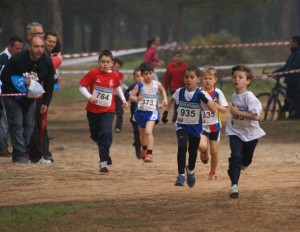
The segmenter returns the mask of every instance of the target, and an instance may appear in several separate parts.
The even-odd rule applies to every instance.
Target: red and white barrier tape
[[[284,72],[280,72],[272,73],[272,76],[281,76],[289,74],[300,73],[300,69],[294,69],[296,70],[292,70]]]
[[[269,42],[253,43],[235,44],[229,44],[211,45],[207,45],[189,46],[179,46],[172,48],[172,47],[168,49],[172,50],[184,50],[203,49],[207,49],[226,48],[234,48],[251,47],[255,47],[274,46],[285,46],[289,44],[289,41],[280,41],[278,42]]]
[[[253,75],[257,78],[259,78],[266,79],[269,75],[270,77],[274,76],[272,77],[280,76],[284,76],[289,74],[300,73],[300,69],[295,69],[293,70],[292,70],[284,72],[280,72],[267,74],[256,73]],[[229,81],[233,78],[230,76],[225,76],[227,77],[222,77],[220,81],[224,82]]]
[[[207,45],[193,45],[181,46],[177,46],[173,44],[159,47],[158,50],[185,50],[204,49],[208,49],[229,48],[234,48],[251,47],[255,47],[276,46],[285,46],[289,44],[289,41],[279,41],[275,42],[267,42],[251,43],[229,44]],[[120,56],[138,53],[147,51],[146,50],[146,48],[138,48],[134,49],[129,49],[112,51],[114,56]],[[90,52],[86,53],[82,53],[68,54],[61,55],[66,59],[70,58],[89,57],[94,56],[98,56],[100,52]]]
[[[25,96],[28,94],[26,93],[10,93],[8,94],[0,94],[1,98],[3,96]]]

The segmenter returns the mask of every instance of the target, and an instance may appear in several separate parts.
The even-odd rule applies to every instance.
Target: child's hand
[[[94,104],[97,104],[98,103],[98,99],[93,96],[92,95],[89,99],[90,102]]]
[[[230,107],[229,105],[230,113],[235,116],[238,115],[239,115],[240,112],[237,106],[233,103],[232,104]]]
[[[165,108],[168,104],[168,99],[167,101],[166,99],[162,101],[162,104]]]
[[[143,94],[139,94],[138,98],[137,96],[137,101],[142,101],[143,99]]]
[[[123,108],[127,109],[128,107],[128,103],[125,101],[123,101]]]

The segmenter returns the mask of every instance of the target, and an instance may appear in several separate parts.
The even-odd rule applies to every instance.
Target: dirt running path
[[[145,215],[156,217],[157,222],[143,231],[172,231],[180,228],[193,231],[270,231],[297,231],[300,227],[300,134],[279,134],[267,123],[267,130],[268,136],[260,140],[255,153],[253,164],[241,174],[239,199],[229,199],[229,191],[230,183],[227,174],[229,151],[228,139],[222,134],[222,140],[220,148],[220,161],[218,171],[218,180],[213,182],[207,180],[209,165],[203,165],[198,159],[196,169],[197,183],[194,188],[173,186],[177,173],[176,155],[177,143],[174,128],[170,123],[166,125],[160,124],[155,127],[155,135],[154,163],[146,164],[136,158],[132,144],[133,137],[131,126],[128,122],[129,112],[125,112],[123,132],[115,135],[111,151],[113,165],[109,167],[109,175],[99,174],[97,147],[90,139],[84,108],[84,100],[71,106],[55,105],[51,106],[49,114],[49,134],[55,137],[51,142],[51,148],[55,161],[52,165],[33,164],[27,165],[12,164],[10,158],[0,158],[0,206],[28,204],[51,202],[116,200],[129,204],[147,204]],[[72,114],[66,111],[67,107],[72,109]],[[182,222],[178,228],[178,221]],[[130,215],[135,212],[126,212]]]

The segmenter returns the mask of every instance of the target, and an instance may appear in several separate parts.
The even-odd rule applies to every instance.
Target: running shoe
[[[4,149],[4,150],[0,152],[0,157],[11,157],[12,155],[13,154],[6,149]]]
[[[49,164],[53,163],[49,160],[47,160],[42,157],[38,162],[37,160],[37,163],[44,164]]]
[[[190,188],[194,187],[194,186],[196,182],[195,173],[194,170],[192,174],[191,172],[188,168],[188,166],[186,166],[187,179],[187,183]]]
[[[200,158],[203,164],[207,164],[209,160],[209,157],[207,152],[203,153],[201,153],[200,156]]]
[[[136,146],[135,149],[136,158],[139,159],[143,158],[142,157],[141,152],[141,147],[140,146]]]
[[[153,162],[153,156],[150,154],[146,154],[146,156],[144,158],[144,162],[148,163]]]
[[[184,186],[185,180],[185,176],[183,175],[178,175],[177,180],[176,178],[175,186]]]
[[[147,150],[142,149],[141,153],[141,157],[143,161],[144,160],[146,156]]]
[[[208,180],[216,180],[217,178],[216,173],[214,172],[210,172],[209,175]]]
[[[237,185],[235,183],[230,189],[230,198],[239,198],[239,190]]]
[[[99,172],[104,173],[108,173],[109,172],[107,166],[107,161],[104,161],[100,162]]]

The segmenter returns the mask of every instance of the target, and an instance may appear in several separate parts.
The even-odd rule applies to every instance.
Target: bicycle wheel
[[[261,103],[262,107],[262,111],[260,116],[260,120],[268,121],[277,120],[281,118],[282,117],[281,104],[281,103],[278,98],[274,97],[273,95],[271,99],[270,100],[271,94],[272,93],[261,93],[257,95],[257,97]]]

